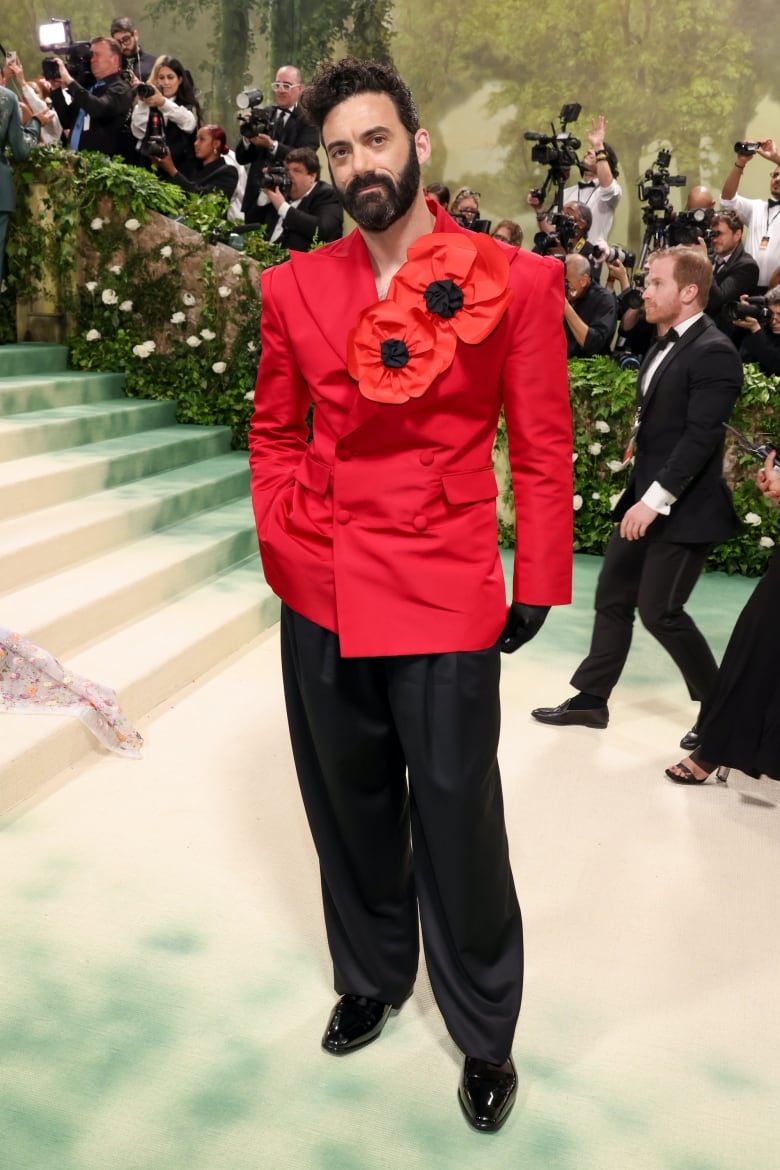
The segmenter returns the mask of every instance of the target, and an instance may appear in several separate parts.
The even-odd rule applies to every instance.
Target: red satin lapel
[[[303,309],[310,315],[313,329],[318,330],[346,367],[347,356],[347,337],[362,310],[377,300],[376,287],[369,255],[359,232],[355,231],[323,252],[305,253],[292,252],[290,256],[298,285]]]

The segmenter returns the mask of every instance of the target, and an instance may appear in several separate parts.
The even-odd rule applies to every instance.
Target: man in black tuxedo
[[[120,47],[112,38],[96,37],[91,40],[90,66],[96,82],[88,89],[73,79],[62,59],[55,57],[59,70],[59,77],[51,81],[52,101],[63,127],[69,131],[69,149],[95,151],[111,156],[121,153],[123,128],[133,100],[132,88],[122,73],[123,59]],[[67,89],[71,102],[66,102],[62,89]]]
[[[242,136],[236,147],[236,157],[239,164],[250,164],[242,209],[246,223],[261,222],[264,217],[257,198],[261,195],[261,180],[263,172],[271,165],[283,163],[291,150],[301,147],[308,147],[316,151],[319,146],[319,134],[315,126],[305,118],[297,103],[303,90],[300,72],[296,67],[287,65],[280,68],[272,85],[276,104],[268,110],[271,120],[271,132],[259,134],[249,139]]]
[[[558,725],[577,724],[597,728],[606,728],[609,717],[607,701],[622,671],[630,646],[635,612],[679,667],[692,699],[702,702],[714,684],[718,666],[704,638],[684,608],[712,547],[734,535],[738,524],[729,491],[722,477],[724,427],[742,386],[742,367],[734,346],[703,313],[713,275],[710,261],[695,248],[681,246],[656,252],[650,255],[643,298],[647,320],[657,326],[658,338],[649,349],[638,375],[637,413],[631,443],[636,457],[625,492],[612,512],[616,525],[606,550],[595,598],[596,615],[590,651],[570,680],[579,693],[554,708],[537,708],[531,713],[538,721]],[[684,739],[696,746],[695,728]]]
[[[343,237],[343,208],[333,187],[320,180],[320,163],[316,152],[310,148],[303,147],[290,151],[284,164],[290,181],[289,191],[285,194],[276,187],[267,191],[268,201],[263,221],[267,226],[267,239],[285,248],[296,251],[309,251],[316,237],[323,244]]]
[[[759,274],[759,268],[755,259],[746,252],[742,244],[743,224],[735,211],[723,211],[716,214],[711,221],[711,245],[713,253],[713,281],[705,310],[720,330],[726,334],[737,345],[741,340],[741,335],[725,314],[725,306],[731,302],[738,301],[742,295],[750,295],[757,289]],[[706,242],[701,238],[696,246],[706,253]]]

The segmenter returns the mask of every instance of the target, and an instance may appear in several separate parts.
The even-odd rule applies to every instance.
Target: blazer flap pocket
[[[301,462],[296,472],[296,480],[305,487],[322,496],[326,494],[330,483],[331,471],[330,467],[309,457],[305,457]]]
[[[497,498],[498,490],[495,476],[492,467],[476,471],[447,475],[442,477],[443,490],[448,503],[456,505],[462,505]]]

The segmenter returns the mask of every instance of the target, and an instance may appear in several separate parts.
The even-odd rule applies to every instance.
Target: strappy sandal
[[[695,761],[690,757],[691,761],[703,770],[706,775],[698,777],[686,763],[682,761],[665,769],[666,776],[676,783],[692,785],[693,784],[704,784],[714,770],[718,783],[727,783],[730,768],[707,764],[703,761]]]

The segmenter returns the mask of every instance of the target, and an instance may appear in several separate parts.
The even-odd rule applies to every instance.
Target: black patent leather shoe
[[[683,750],[692,751],[696,749],[699,745],[700,740],[698,732],[698,724],[696,724],[680,739],[680,746]]]
[[[517,1073],[511,1057],[500,1066],[466,1056],[462,1076],[458,1091],[459,1100],[466,1118],[473,1127],[481,1132],[495,1132],[504,1124],[514,1104],[517,1093]]]
[[[390,1013],[392,1005],[383,1003],[375,1000],[346,993],[339,999],[333,1009],[325,1032],[322,1039],[322,1047],[331,1054],[340,1055],[352,1052],[370,1043],[380,1035]]]
[[[603,729],[607,727],[609,720],[609,713],[607,705],[595,708],[574,708],[570,706],[572,699],[568,699],[556,707],[552,708],[536,708],[531,711],[532,717],[540,722],[553,725],[576,725],[599,729]]]

